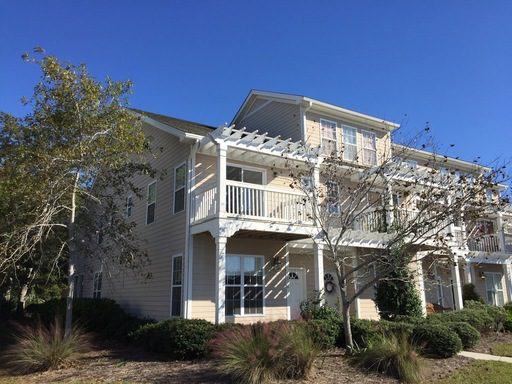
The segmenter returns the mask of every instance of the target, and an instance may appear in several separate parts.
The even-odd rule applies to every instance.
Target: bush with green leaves
[[[322,350],[326,350],[334,347],[339,336],[340,330],[339,323],[337,324],[328,320],[320,320],[312,319],[314,320],[302,321],[296,322],[296,326],[304,328],[305,332],[307,332],[313,340],[315,344],[318,348]]]
[[[381,320],[379,323],[379,327],[382,333],[385,334],[396,335],[400,335],[404,334],[410,336],[414,330],[415,324],[419,324],[419,322],[413,323],[401,322]]]
[[[216,330],[216,326],[208,321],[199,319],[170,319],[161,322],[144,325],[129,335],[132,341],[137,345],[141,346],[150,351],[161,353],[171,358],[179,360],[187,360],[205,357],[208,351],[208,344]]]
[[[458,335],[446,325],[439,323],[426,323],[415,326],[411,338],[413,343],[421,347],[421,352],[427,356],[444,358],[451,357],[462,350],[462,342]]]
[[[464,284],[462,290],[462,294],[464,305],[465,307],[467,301],[475,301],[483,303],[483,299],[480,296],[476,291],[476,289],[475,285],[471,283],[466,283],[468,284]]]
[[[504,325],[504,329],[509,332],[512,332],[512,302],[510,302],[504,305],[504,310],[506,311],[507,315],[503,325]]]
[[[80,325],[87,330],[98,334],[105,338],[124,338],[131,332],[143,325],[154,321],[147,319],[140,319],[128,314],[113,300],[104,298],[100,299],[84,298],[77,298],[73,300],[73,319],[75,323]],[[65,312],[65,300],[60,299],[58,300],[50,300],[44,303],[31,305],[27,308],[27,312],[31,313],[33,317],[37,317],[45,324],[49,324],[57,316],[63,320]]]
[[[90,348],[90,337],[79,327],[75,325],[72,329],[71,334],[65,337],[63,327],[59,318],[55,318],[51,324],[47,326],[38,321],[34,324],[28,325],[18,325],[13,344],[9,346],[3,355],[9,369],[15,373],[26,373],[59,368],[64,364],[74,359],[81,353],[88,351]]]
[[[352,360],[358,366],[371,371],[375,371],[389,375],[396,378],[402,382],[409,383],[419,383],[423,376],[423,368],[415,347],[406,333],[398,333],[389,335],[381,335],[377,337],[365,348],[361,349],[353,355]]]
[[[480,339],[480,334],[477,329],[476,329],[467,322],[452,322],[447,324],[447,325],[452,331],[456,332],[460,339],[461,339],[462,345],[464,349],[469,349],[477,345]]]
[[[260,323],[228,329],[218,333],[210,343],[214,363],[220,373],[230,377],[233,382],[253,384],[270,382],[282,378],[291,378],[295,379],[307,376],[318,353],[318,349],[305,327],[301,326],[297,323],[281,321],[272,323]]]
[[[462,322],[467,322],[481,333],[486,333],[492,331],[495,326],[495,321],[485,310],[477,309],[464,309],[462,310],[452,311],[434,314],[427,317],[427,322],[432,323],[439,323]]]
[[[486,304],[482,302],[476,301],[468,301],[464,303],[464,310],[479,310],[484,311],[493,319],[493,323],[492,330],[497,331],[502,331],[505,322],[507,318],[507,311],[504,307],[500,307],[493,305]]]

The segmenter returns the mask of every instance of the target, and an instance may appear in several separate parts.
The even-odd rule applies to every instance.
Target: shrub
[[[461,340],[464,349],[468,349],[473,347],[479,342],[480,338],[480,333],[472,326],[468,323],[464,322],[453,322],[447,324],[449,328],[457,334]]]
[[[148,350],[164,354],[171,358],[181,360],[193,359],[203,357],[207,354],[208,348],[208,343],[211,339],[215,331],[215,325],[205,320],[194,319],[190,320],[186,319],[171,319],[156,323],[146,324],[130,334],[131,339],[138,345],[142,346]]]
[[[48,327],[44,325],[39,321],[34,325],[18,325],[14,344],[8,348],[4,356],[8,366],[13,372],[22,373],[52,369],[57,369],[63,364],[75,358],[80,353],[85,352],[90,349],[89,337],[81,328],[74,326],[69,336],[64,336],[63,328],[59,319],[55,318],[53,323]]]
[[[494,320],[485,310],[475,309],[462,309],[464,310],[453,311],[430,315],[426,320],[430,323],[438,323],[461,322],[467,322],[480,332],[485,333],[494,329]]]
[[[411,338],[414,343],[422,347],[422,353],[428,356],[445,358],[450,357],[462,350],[462,344],[461,340],[457,334],[445,325],[441,324],[420,324],[415,327]]]
[[[387,336],[379,335],[367,348],[363,349],[353,357],[353,361],[359,366],[369,370],[381,372],[396,378],[403,382],[410,383],[417,383],[421,381],[422,377],[422,368],[421,363],[414,346],[409,339],[407,334],[395,334]]]
[[[396,335],[400,335],[404,334],[410,336],[411,336],[415,325],[410,323],[381,320],[379,323],[379,326],[383,334]]]
[[[503,325],[507,318],[507,312],[504,308],[492,305],[485,304],[481,302],[475,301],[469,301],[464,304],[466,310],[479,310],[484,311],[492,318],[493,322],[492,330],[499,331],[503,330]]]
[[[77,298],[73,300],[73,322],[79,324],[89,331],[97,333],[106,338],[124,338],[131,332],[143,325],[153,321],[146,319],[139,319],[128,314],[113,300],[105,299]],[[51,300],[44,303],[31,305],[26,309],[45,324],[50,324],[53,318],[58,317],[63,319],[65,314],[65,299]]]
[[[327,320],[308,320],[310,321],[298,322],[297,321],[296,326],[301,327],[311,338],[315,344],[319,349],[324,350],[331,348],[334,346],[339,335],[340,330],[339,325],[332,323]]]
[[[475,301],[483,303],[483,299],[478,294],[476,291],[475,285],[471,283],[466,283],[468,284],[464,284],[462,290],[462,294],[464,305],[465,307],[467,301]]]
[[[234,327],[217,334],[210,344],[215,365],[220,372],[232,378],[233,382],[254,384],[269,382],[279,378],[299,378],[307,375],[317,355],[318,351],[309,335],[304,328],[296,323],[280,322],[273,323],[259,323],[242,327]]]

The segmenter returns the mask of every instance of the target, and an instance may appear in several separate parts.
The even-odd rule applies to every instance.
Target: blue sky
[[[23,111],[18,100],[24,95],[29,96],[39,76],[37,67],[22,62],[20,54],[38,45],[60,58],[88,64],[90,73],[98,78],[131,79],[135,84],[131,105],[139,108],[214,125],[229,122],[251,88],[301,94],[402,124],[411,134],[423,128],[428,120],[435,137],[447,154],[471,160],[480,155],[486,164],[497,157],[512,158],[512,2],[505,0],[473,1],[469,0],[391,1],[364,0],[352,1],[224,1],[220,0],[174,1],[136,0],[110,1],[14,1],[0,0],[0,110],[20,115]]]

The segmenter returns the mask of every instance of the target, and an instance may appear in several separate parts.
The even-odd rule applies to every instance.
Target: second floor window
[[[156,181],[148,185],[147,192],[147,205],[146,220],[146,224],[150,224],[154,222],[155,218],[156,200]]]
[[[99,271],[94,273],[93,280],[93,298],[97,299],[101,298],[102,288],[102,271]]]
[[[339,191],[338,184],[334,182],[328,182],[326,183],[327,195],[327,209],[328,213],[338,215],[340,214],[340,208],[338,199],[339,193]]]
[[[227,168],[227,180],[263,185],[263,172],[258,170],[249,169],[236,166],[228,165]]]
[[[363,160],[363,164],[371,166],[377,165],[377,156],[376,141],[376,137],[375,133],[367,131],[362,131],[362,144],[363,150],[362,154]]]
[[[357,161],[357,130],[354,128],[345,126],[343,129],[343,159],[349,161]]]
[[[176,168],[175,167],[174,188],[174,213],[180,212],[184,210],[185,206],[185,197],[186,175],[186,165],[184,164]]]
[[[172,277],[171,310],[171,316],[177,317],[181,316],[182,292],[182,256],[174,256],[172,260]]]
[[[320,118],[321,136],[321,148],[322,154],[327,155],[331,155],[337,151],[337,123],[332,121],[321,119]]]

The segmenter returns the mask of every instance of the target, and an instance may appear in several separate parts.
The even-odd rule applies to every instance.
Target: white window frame
[[[230,183],[239,183],[253,185],[259,185],[263,186],[267,185],[267,178],[266,169],[252,166],[248,166],[234,163],[226,163],[226,181]],[[244,170],[246,170],[263,173],[262,174],[262,184],[246,183],[248,182],[231,180],[227,179],[227,169],[228,167],[232,167],[239,168],[242,170],[242,180],[243,178],[243,174]]]
[[[260,317],[265,315],[265,285],[266,287],[265,278],[265,256],[261,255],[233,254],[226,254],[226,262],[229,257],[240,257],[240,284],[225,284],[226,292],[228,287],[240,287],[240,314],[226,314],[225,317]],[[248,257],[257,258],[262,260],[262,284],[255,284],[249,285],[244,284],[244,270],[243,266],[244,264],[243,260]],[[247,314],[245,312],[244,301],[245,287],[262,287],[262,309],[261,313]],[[227,305],[226,308],[227,311]]]
[[[334,187],[335,194],[333,195],[339,196],[339,187],[338,183],[330,181],[325,182],[326,192],[326,208],[328,213],[332,215],[340,215],[340,208],[338,199],[330,201],[332,199],[329,193],[333,190],[329,187],[332,186]]]
[[[93,277],[93,282],[92,297],[96,299],[100,299],[102,296],[102,285],[103,287],[102,268],[98,271],[94,272]]]
[[[485,297],[487,303],[492,305],[501,306],[505,303],[504,286],[503,277],[503,273],[499,272],[484,272],[485,280],[485,285],[486,299]],[[487,283],[491,277],[492,275],[493,282],[499,282],[501,288],[497,288],[496,284],[494,284],[494,290],[488,290]],[[494,294],[492,302],[489,299],[489,292],[493,292]],[[501,295],[501,302],[498,298],[498,295]]]
[[[325,152],[326,147],[324,145],[324,140],[331,142],[331,143],[334,142],[334,149],[337,154],[338,150],[338,139],[337,141],[338,136],[337,133],[338,129],[338,125],[336,121],[329,120],[327,119],[321,118],[320,121],[320,140],[321,152],[323,155],[330,156],[332,153],[332,151],[328,153]],[[323,125],[324,123],[329,124],[333,124],[334,126],[334,138],[330,138],[324,137],[323,130],[324,129]],[[330,130],[333,127],[329,127]]]
[[[170,315],[172,317],[182,317],[183,311],[183,254],[178,254],[173,256],[172,255],[171,274],[171,286]],[[174,289],[178,289],[176,288],[181,288],[180,299],[180,311],[179,315],[173,314],[173,307]],[[181,257],[181,271],[180,269],[181,276],[181,280],[178,285],[175,280],[175,260]]]
[[[343,125],[342,128],[343,152],[343,160],[346,161],[355,162],[353,163],[358,162],[358,143],[357,145],[358,137],[358,129],[354,127]],[[346,139],[348,135],[345,133],[348,131],[353,131],[355,134],[355,144],[346,142]],[[355,158],[348,158],[347,155],[347,150],[346,150],[348,146],[356,148],[355,149]]]
[[[133,215],[133,206],[134,208],[133,200],[133,196],[132,194],[128,194],[128,195],[126,198],[126,207],[125,214],[126,218],[131,218]]]
[[[147,226],[148,225],[153,224],[156,219],[156,211],[157,191],[156,180],[151,182],[150,182],[147,187],[146,208],[146,218],[145,222]],[[148,221],[149,216],[148,218],[149,207],[153,204],[154,204],[154,208],[153,221],[149,222]],[[149,201],[150,195],[149,196],[150,188],[151,186],[155,185],[154,201],[152,202]]]
[[[377,147],[377,137],[375,133],[371,131],[367,130],[361,130],[362,150],[362,161],[363,165],[371,166],[375,166],[378,164]],[[367,148],[365,145],[365,135],[369,135],[374,138],[373,139],[373,148]],[[373,163],[368,159],[366,157],[366,151],[369,151],[375,154],[374,155],[375,162]],[[372,160],[373,162],[373,158],[372,156]]]
[[[173,204],[173,213],[175,214],[181,212],[185,210],[187,195],[186,197],[187,177],[187,171],[186,162],[181,163],[181,164],[174,168],[174,183]],[[177,189],[176,177],[178,168],[179,169],[183,167],[185,168],[184,184],[178,188]],[[176,207],[176,197],[177,193],[182,190],[183,190],[183,208],[177,212]]]

